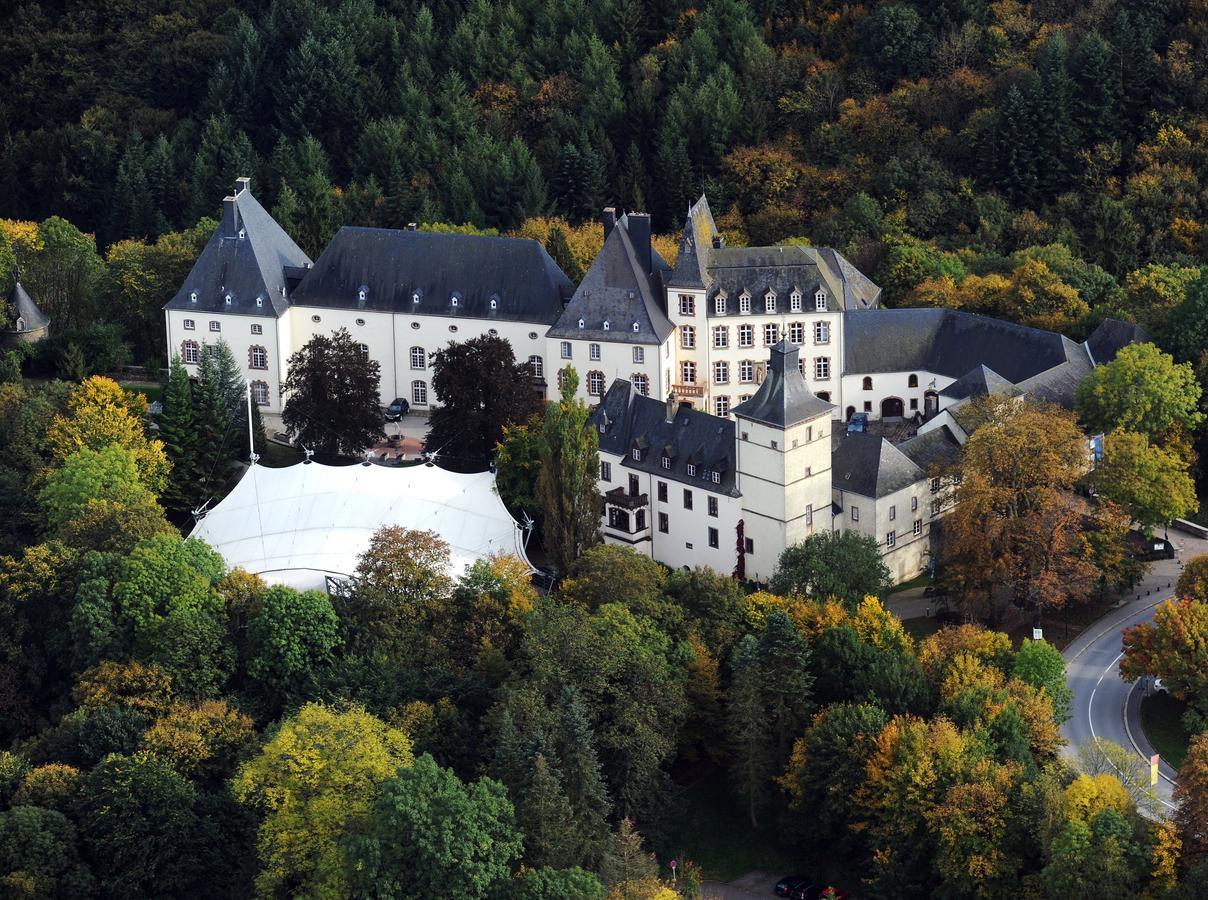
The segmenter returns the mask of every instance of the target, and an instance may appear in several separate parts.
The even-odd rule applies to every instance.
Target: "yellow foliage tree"
[[[336,709],[310,702],[281,724],[257,756],[240,766],[230,785],[237,800],[261,810],[264,815],[257,844],[261,864],[256,887],[261,896],[295,895],[323,897],[347,897],[346,856],[339,839],[366,819],[377,784],[413,763],[411,743],[407,735],[391,727],[358,706]]]
[[[1110,809],[1127,817],[1133,808],[1133,802],[1125,788],[1115,776],[1107,773],[1101,773],[1094,775],[1080,775],[1065,789],[1065,799],[1069,818],[1088,823],[1104,810]]]
[[[166,455],[161,441],[148,439],[144,425],[147,409],[146,397],[139,393],[125,390],[113,380],[99,375],[87,379],[71,392],[68,402],[68,415],[55,417],[48,430],[47,441],[55,463],[60,463],[75,452],[85,448],[98,451],[111,444],[116,444],[130,451],[134,456],[144,485],[157,494],[162,491],[171,465]]]
[[[145,664],[135,661],[123,662],[103,661],[82,673],[72,692],[73,699],[81,707],[91,709],[118,704],[147,713],[150,717],[157,717],[166,713],[175,699],[171,676],[158,666]]]
[[[23,778],[11,801],[11,806],[34,806],[57,810],[66,813],[71,810],[79,794],[82,780],[80,771],[74,766],[57,763],[51,763],[31,769]]]
[[[201,775],[223,776],[238,754],[256,735],[251,718],[221,700],[207,700],[195,705],[177,704],[143,735],[143,749],[169,763],[179,774],[192,778]]]
[[[965,624],[960,626],[944,628],[926,638],[919,647],[918,658],[929,678],[938,683],[943,681],[947,667],[960,655],[968,655],[1004,671],[1010,664],[1013,654],[1010,638],[1005,633],[988,630],[978,625]]]

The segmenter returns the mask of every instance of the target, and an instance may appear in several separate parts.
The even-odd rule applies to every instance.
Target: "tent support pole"
[[[246,380],[246,396],[249,446],[249,457],[250,463],[253,467],[260,457],[255,453],[252,411],[252,399],[251,392],[252,382],[250,378]]]

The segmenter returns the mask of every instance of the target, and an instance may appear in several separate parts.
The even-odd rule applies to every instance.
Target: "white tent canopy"
[[[380,526],[389,525],[434,532],[449,544],[451,558],[450,575],[459,576],[467,565],[495,553],[514,554],[532,568],[525,555],[523,533],[494,490],[494,473],[461,474],[428,465],[398,468],[370,465],[330,466],[309,462],[283,468],[251,467],[228,496],[202,518],[191,534],[216,548],[230,568],[240,567],[262,576],[268,583],[289,585],[299,589],[325,588],[327,577],[346,578],[354,572],[358,555],[368,547],[372,535]]]

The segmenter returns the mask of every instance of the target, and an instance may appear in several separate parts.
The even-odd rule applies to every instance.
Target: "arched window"
[[[830,393],[826,391],[820,391],[815,394],[819,399],[828,402],[830,401]]]
[[[647,375],[640,373],[636,373],[631,376],[631,381],[636,391],[643,396],[649,396],[649,380]]]
[[[268,369],[268,364],[267,349],[261,346],[251,346],[249,349],[249,368],[254,369]]]
[[[427,405],[427,384],[421,380],[416,380],[412,382],[412,402],[416,405]]]
[[[200,348],[197,341],[187,340],[182,343],[181,353],[182,359],[185,364],[198,364],[200,355]]]
[[[414,346],[410,348],[410,368],[414,370],[426,370],[427,355],[423,347],[419,346]]]
[[[591,370],[587,376],[588,395],[600,397],[604,392],[604,375],[601,371]]]
[[[865,376],[862,383],[863,390],[869,391],[873,389],[873,380],[871,377]]]
[[[543,377],[543,360],[541,356],[537,355],[529,356],[529,364],[532,375],[537,378]]]
[[[251,392],[253,401],[258,405],[263,406],[269,405],[269,388],[266,382],[260,380],[256,380],[251,382]]]
[[[914,388],[918,388],[918,378],[917,374],[911,374],[908,378],[908,387]]]

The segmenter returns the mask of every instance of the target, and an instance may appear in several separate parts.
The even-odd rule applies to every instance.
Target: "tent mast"
[[[249,448],[249,457],[250,463],[253,467],[259,458],[254,449],[254,437],[252,413],[252,401],[251,392],[252,382],[250,378],[246,380],[246,395]]]

